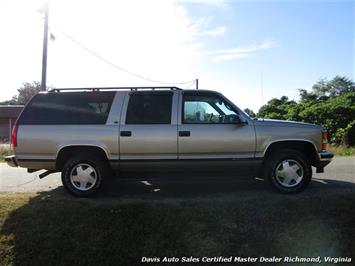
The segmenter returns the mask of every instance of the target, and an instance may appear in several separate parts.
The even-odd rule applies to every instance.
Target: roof
[[[0,105],[0,118],[17,118],[20,113],[22,110],[24,106],[22,105]]]

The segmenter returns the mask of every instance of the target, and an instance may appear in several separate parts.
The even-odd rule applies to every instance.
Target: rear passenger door
[[[177,95],[175,91],[131,91],[126,97],[121,116],[120,133],[119,139],[120,143],[120,160],[144,160],[167,159],[177,159]]]

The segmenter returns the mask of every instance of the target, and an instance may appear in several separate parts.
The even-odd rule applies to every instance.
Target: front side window
[[[144,93],[131,93],[128,105],[126,117],[126,124],[170,124],[171,122],[172,97],[172,93],[168,92],[147,93],[143,92]]]
[[[209,96],[193,95],[184,95],[183,100],[183,123],[190,124],[228,124],[233,123],[237,120],[238,115],[237,111],[228,104],[223,98],[213,95]]]

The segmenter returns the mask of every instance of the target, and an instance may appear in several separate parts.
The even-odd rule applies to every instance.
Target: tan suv
[[[267,178],[277,190],[286,193],[299,192],[307,186],[311,179],[313,165],[319,173],[331,161],[333,154],[327,150],[327,135],[322,126],[304,123],[259,119],[252,119],[221,94],[215,91],[199,90],[184,90],[174,87],[135,87],[131,88],[59,89],[35,95],[25,107],[12,131],[12,145],[16,154],[5,158],[8,165],[28,168],[29,172],[46,169],[39,177],[43,177],[53,172],[61,171],[63,184],[70,193],[79,196],[89,196],[98,191],[103,182],[115,170],[124,171],[177,171],[233,171],[237,176],[242,172]]]

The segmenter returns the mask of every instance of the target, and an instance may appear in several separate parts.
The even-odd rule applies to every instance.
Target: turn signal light
[[[322,150],[327,150],[328,148],[328,132],[326,131],[322,131]]]
[[[17,136],[18,128],[17,121],[16,121],[12,128],[11,135],[11,142],[12,148],[18,147],[17,146]]]

